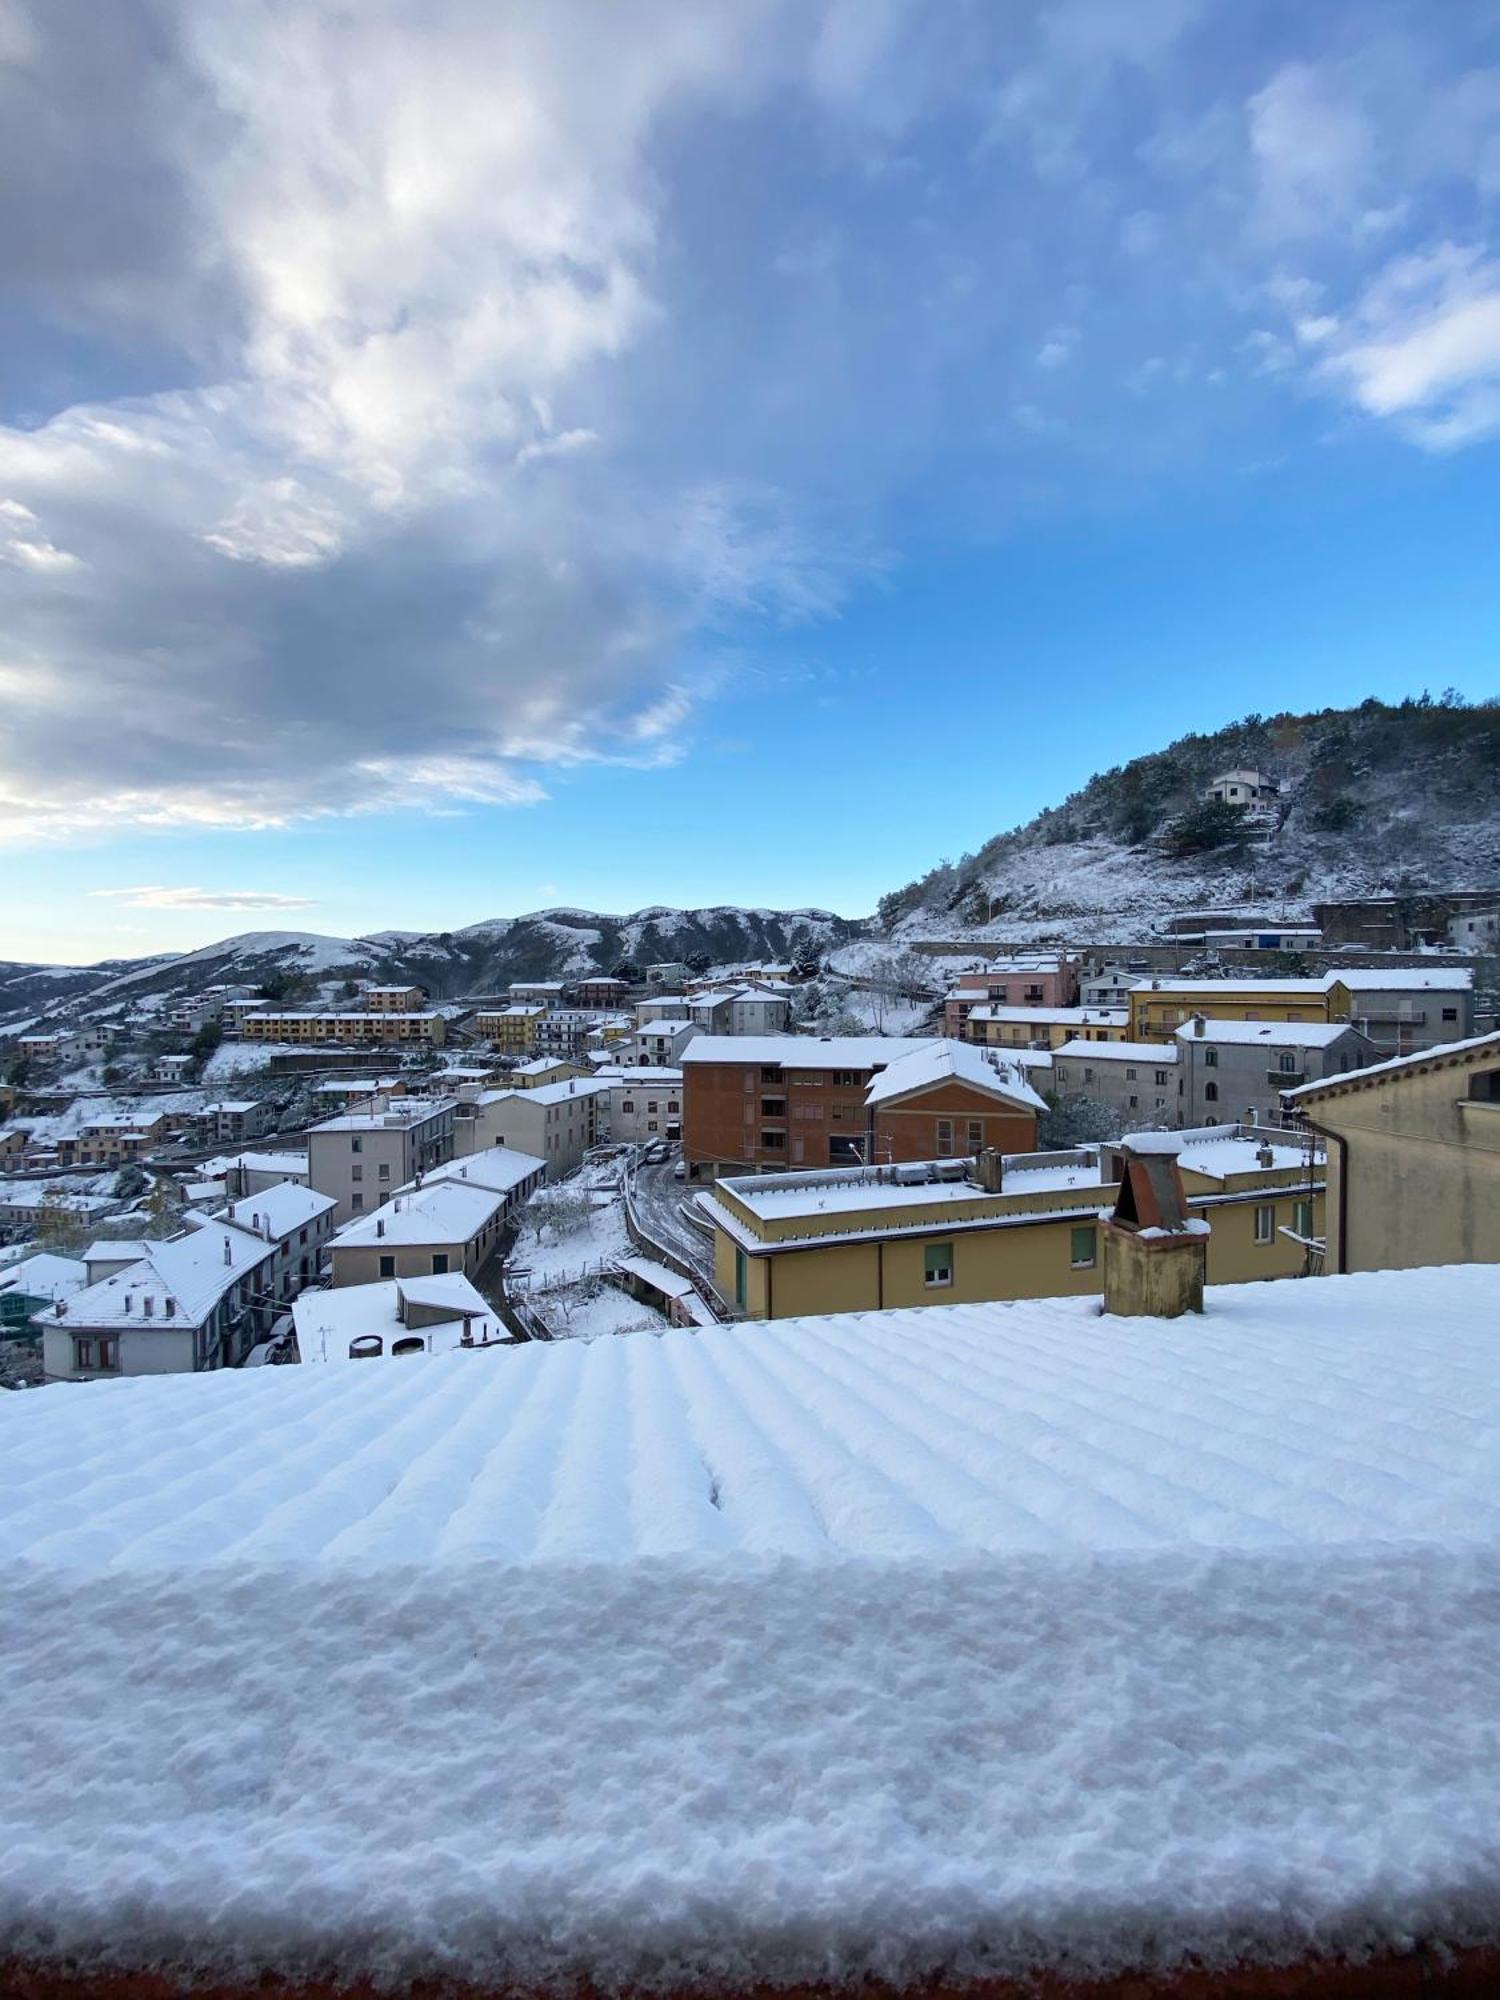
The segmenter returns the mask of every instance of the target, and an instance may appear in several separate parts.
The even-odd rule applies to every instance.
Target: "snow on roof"
[[[1259,1022],[1204,1019],[1201,1033],[1194,1022],[1183,1023],[1175,1031],[1176,1040],[1181,1041],[1245,1045],[1265,1044],[1272,1047],[1325,1048],[1357,1030],[1348,1022],[1323,1023],[1309,1022]]]
[[[1141,979],[1132,991],[1139,997],[1148,997],[1157,990],[1169,994],[1200,994],[1211,995],[1249,991],[1271,995],[1288,994],[1324,997],[1329,985],[1329,977],[1286,977],[1250,973],[1229,975],[1223,978],[1185,977],[1164,973]]]
[[[1500,1352],[1491,1266],[1215,1288],[1204,1313],[1169,1322],[1102,1318],[1093,1299],[922,1309],[499,1349],[415,1369],[260,1368],[0,1398],[0,1668],[26,1695],[8,1722],[0,1922],[10,1947],[63,1961],[403,1980],[437,1969],[488,1988],[910,1984],[1368,1953],[1496,1936],[1500,1766],[1483,1754],[1500,1708]],[[100,1713],[99,1687],[138,1689],[125,1714]]]
[[[439,1179],[416,1189],[399,1193],[376,1210],[353,1218],[335,1233],[330,1242],[334,1250],[361,1247],[465,1242],[478,1233],[504,1203],[504,1196],[487,1187]]]
[[[195,1217],[184,1234],[169,1239],[98,1246],[102,1258],[121,1251],[135,1258],[128,1267],[86,1288],[68,1303],[68,1324],[85,1328],[203,1323],[224,1294],[274,1254],[272,1244],[227,1221]],[[37,1316],[50,1321],[54,1313]]]
[[[546,1170],[545,1161],[523,1151],[498,1144],[459,1157],[429,1170],[423,1175],[423,1189],[447,1181],[454,1181],[505,1194],[522,1185],[533,1176]]]
[[[1436,1045],[1425,1050],[1387,1060],[1311,1082],[1282,1092],[1284,1102],[1364,1084],[1374,1079],[1467,1055],[1491,1052],[1500,1058],[1500,1033],[1492,1033],[1455,1042]]]
[[[229,1218],[240,1227],[261,1233],[279,1241],[337,1208],[337,1199],[294,1181],[286,1181],[244,1197],[228,1209]]]
[[[642,1023],[636,1031],[637,1035],[642,1038],[658,1035],[673,1035],[690,1032],[698,1025],[689,1019],[676,1017],[654,1017]]]
[[[964,1178],[939,1179],[935,1171],[926,1179],[898,1180],[876,1169],[833,1169],[805,1174],[781,1173],[720,1178],[713,1189],[702,1190],[699,1203],[714,1220],[723,1207],[714,1205],[717,1189],[725,1189],[761,1221],[784,1220],[827,1214],[937,1206],[958,1210],[975,1203],[995,1203],[995,1194]],[[910,1171],[947,1164],[962,1166],[961,1162],[914,1164]]]
[[[1342,984],[1352,991],[1369,990],[1380,991],[1439,990],[1460,991],[1473,989],[1474,977],[1472,968],[1464,966],[1443,966],[1427,967],[1393,966],[1389,968],[1367,968],[1338,970],[1327,975],[1326,985]]]
[[[481,1093],[476,1102],[488,1104],[507,1099],[526,1104],[539,1104],[544,1106],[566,1102],[571,1098],[583,1099],[610,1087],[608,1083],[591,1076],[572,1077],[548,1084],[535,1085],[524,1089],[498,1089]]]
[[[968,1017],[971,1021],[984,1021],[1071,1025],[1098,1025],[1121,1026],[1128,1021],[1128,1010],[1074,1007],[1018,1006],[982,1004],[970,1009]]]
[[[453,1108],[455,1100],[450,1097],[425,1098],[411,1095],[390,1098],[382,1108],[366,1112],[347,1113],[318,1123],[312,1129],[317,1132],[364,1131],[417,1124]]]
[[[1165,1065],[1176,1064],[1179,1051],[1174,1044],[1119,1042],[1100,1042],[1072,1039],[1052,1052],[1055,1059],[1077,1058],[1091,1061],[1096,1060]]]
[[[946,1082],[956,1082],[1019,1105],[1044,1111],[1045,1103],[1020,1070],[974,1045],[950,1039],[919,1041],[871,1080],[866,1092],[866,1103],[874,1105]]]
[[[12,1292],[55,1299],[74,1296],[87,1285],[87,1266],[79,1260],[44,1252],[39,1252],[5,1263],[0,1269],[0,1294]]]
[[[350,1342],[363,1336],[377,1335],[386,1341],[422,1337],[426,1353],[451,1353],[461,1345],[465,1316],[470,1319],[475,1339],[503,1337],[503,1329],[484,1299],[462,1273],[450,1273],[302,1292],[292,1306],[300,1356],[304,1364],[350,1361]],[[402,1302],[448,1311],[449,1317],[430,1326],[408,1326],[402,1316]]]
[[[719,1036],[699,1035],[687,1044],[678,1060],[685,1066],[705,1063],[778,1065],[787,1068],[870,1070],[885,1066],[913,1049],[930,1045],[919,1038],[864,1036],[821,1037],[781,1035]]]

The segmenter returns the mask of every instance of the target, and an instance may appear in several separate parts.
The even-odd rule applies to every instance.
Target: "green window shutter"
[[[953,1247],[950,1242],[929,1244],[924,1247],[924,1278],[927,1286],[941,1286],[951,1284],[953,1273]]]
[[[1093,1226],[1078,1226],[1071,1229],[1070,1259],[1073,1268],[1090,1268],[1095,1264],[1097,1255],[1097,1229]]]

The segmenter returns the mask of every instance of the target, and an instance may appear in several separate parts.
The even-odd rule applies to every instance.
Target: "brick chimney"
[[[975,1157],[970,1177],[984,1191],[994,1194],[1002,1193],[1003,1171],[1003,1155],[997,1147],[983,1147]]]
[[[1186,1312],[1202,1312],[1209,1223],[1189,1214],[1174,1142],[1164,1134],[1158,1147],[1144,1135],[1120,1146],[1121,1182],[1115,1208],[1103,1223],[1104,1312],[1116,1316],[1176,1317]]]

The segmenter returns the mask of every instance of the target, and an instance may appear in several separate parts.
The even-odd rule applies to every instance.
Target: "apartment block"
[[[1036,1115],[1044,1106],[1018,1066],[958,1042],[907,1038],[699,1037],[683,1051],[683,1147],[690,1177],[696,1178],[757,1168],[817,1167],[971,1153],[987,1146],[1023,1151],[1035,1143]]]
[[[480,1010],[473,1018],[474,1031],[501,1053],[525,1058],[534,1055],[540,1046],[541,1028],[549,1010],[540,1001],[514,1002],[502,1008]]]
[[[449,1162],[400,1189],[378,1211],[350,1219],[329,1242],[334,1287],[457,1273],[474,1279],[495,1254],[510,1215],[543,1181],[546,1169],[543,1160],[500,1146]]]
[[[1031,1006],[1016,1007],[981,1004],[970,1008],[963,1027],[963,1040],[984,1046],[1002,1048],[1056,1049],[1072,1039],[1103,1042],[1125,1039],[1129,1015],[1123,1010]]]
[[[1056,1050],[1052,1067],[1052,1090],[1058,1099],[1087,1098],[1118,1114],[1121,1131],[1134,1128],[1166,1129],[1203,1121],[1186,1118],[1177,1043],[1091,1042],[1071,1039]]]
[[[366,986],[361,996],[366,1010],[373,1012],[409,1014],[426,1010],[427,992],[418,985]]]
[[[382,1205],[406,1182],[453,1157],[456,1101],[451,1098],[406,1098],[379,1100],[371,1109],[342,1115],[318,1124],[309,1132],[308,1159],[311,1185],[321,1193],[333,1196],[337,1205],[334,1216],[335,1227]]]
[[[278,1011],[261,1009],[238,1014],[236,1034],[244,1040],[298,1044],[393,1044],[442,1045],[446,1037],[446,1018],[437,1010],[405,1011],[386,1010],[314,1011]]]
[[[1199,1014],[1175,1032],[1174,1046],[1179,1053],[1184,1124],[1210,1126],[1222,1123],[1275,1124],[1282,1121],[1282,1093],[1307,1081],[1356,1070],[1375,1060],[1377,1052],[1365,1034],[1343,1022],[1288,1024],[1269,1022],[1211,1021]]]
[[[455,1156],[463,1157],[498,1145],[544,1160],[549,1178],[556,1178],[578,1168],[586,1152],[606,1136],[610,1086],[592,1077],[536,1086],[529,1089],[464,1093],[455,1107]]]

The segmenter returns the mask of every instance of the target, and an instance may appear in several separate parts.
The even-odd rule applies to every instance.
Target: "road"
[[[673,1177],[673,1159],[659,1166],[643,1165],[637,1168],[632,1183],[636,1209],[642,1228],[683,1259],[689,1267],[711,1282],[712,1278],[712,1251],[710,1238],[694,1228],[682,1217],[682,1205],[685,1194],[690,1196],[691,1190]]]

